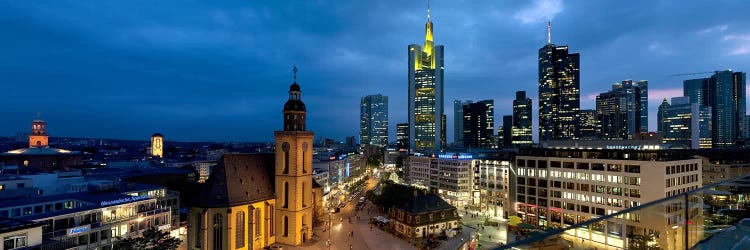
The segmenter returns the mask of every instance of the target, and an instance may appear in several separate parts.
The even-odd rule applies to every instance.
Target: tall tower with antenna
[[[579,135],[580,87],[580,57],[578,53],[568,53],[568,45],[557,46],[551,42],[551,20],[547,24],[547,44],[539,49],[539,76],[538,80],[539,94],[539,141],[564,140],[577,139]]]

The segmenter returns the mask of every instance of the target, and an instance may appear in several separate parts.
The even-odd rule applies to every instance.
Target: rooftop
[[[0,155],[7,155],[5,156],[14,155],[62,155],[77,154],[77,152],[67,150],[63,149],[53,148],[23,148],[21,149],[17,149],[5,152]]]
[[[41,227],[43,223],[39,223],[31,221],[11,218],[4,217],[0,217],[0,234],[21,230],[36,227]]]

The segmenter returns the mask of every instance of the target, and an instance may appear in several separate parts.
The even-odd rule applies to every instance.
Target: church
[[[197,196],[188,213],[188,234],[187,239],[188,249],[209,249],[216,250],[239,249],[262,249],[276,243],[295,246],[300,245],[311,239],[314,217],[321,212],[322,194],[321,186],[312,179],[313,171],[313,131],[306,131],[306,108],[301,99],[301,90],[296,79],[297,68],[294,67],[294,83],[289,88],[289,96],[283,110],[284,125],[282,131],[275,131],[275,153],[227,154],[223,156]]]

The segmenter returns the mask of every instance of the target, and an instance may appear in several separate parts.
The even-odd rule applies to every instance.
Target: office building
[[[664,97],[662,102],[658,108],[657,115],[657,132],[659,136],[664,137],[667,129],[667,128],[663,126],[666,124],[667,111],[670,105],[666,98],[665,99]],[[691,98],[686,95],[686,97]]]
[[[433,24],[430,19],[430,11],[428,5],[425,40],[424,45],[411,44],[408,48],[408,85],[409,91],[408,95],[409,129],[409,148],[416,151],[432,151],[444,149],[444,109],[443,99],[444,59],[444,46],[433,44]]]
[[[475,103],[471,103],[463,106],[463,114],[464,144],[463,146],[467,148],[492,148],[496,145],[494,142],[494,100],[483,100]]]
[[[603,93],[597,96],[597,115],[599,116],[600,132],[599,137],[606,140],[624,140],[633,139],[638,133],[647,133],[647,130],[641,130],[645,127],[640,123],[647,120],[647,115],[641,115],[642,110],[648,110],[641,102],[643,98],[648,98],[643,96],[642,87],[646,88],[647,82],[643,80],[634,85],[631,80],[625,80],[620,83],[613,84],[611,91]]]
[[[640,104],[639,110],[640,108],[640,128],[639,133],[649,133],[648,123],[649,125],[648,118],[649,113],[648,110],[648,81],[642,80],[635,83],[634,85],[639,91]]]
[[[408,152],[410,147],[409,146],[409,131],[410,131],[408,123],[400,123],[396,125],[397,149],[401,152]]]
[[[512,142],[513,146],[519,146],[530,145],[533,143],[532,138],[532,100],[526,97],[526,91],[516,91],[516,98],[513,102],[513,109]]]
[[[375,145],[381,147],[388,145],[388,97],[379,94],[377,95],[369,95],[361,98],[360,129],[360,145]]]
[[[156,133],[151,136],[151,155],[155,157],[163,157],[163,152],[164,154],[163,147],[164,143],[163,139],[163,135],[160,134],[160,133]]]
[[[746,87],[746,74],[743,72],[734,72],[730,70],[716,71],[708,78],[691,79],[684,81],[683,86],[684,96],[690,97],[691,103],[697,103],[702,106],[710,107],[712,118],[712,139],[713,147],[727,147],[736,145],[737,142],[742,139],[742,128],[743,120],[746,116],[746,99],[745,95]]]
[[[665,144],[670,144],[672,148],[690,148],[694,149],[701,148],[711,148],[711,114],[708,108],[689,101],[689,97],[676,97],[671,100],[673,102],[666,107],[661,127],[664,129],[662,138]]]
[[[539,141],[577,139],[578,137],[578,114],[580,107],[580,57],[578,53],[569,54],[568,50],[568,46],[557,46],[551,42],[550,33],[550,26],[548,23],[548,43],[539,50],[539,134]]]
[[[464,131],[463,122],[463,106],[472,103],[471,99],[463,102],[459,100],[454,100],[454,144],[457,146],[464,146],[463,135]]]
[[[511,166],[509,198],[512,205],[511,215],[519,216],[527,223],[543,227],[564,228],[599,217],[699,188],[702,184],[702,164],[700,159],[694,159],[691,152],[678,150],[606,150],[584,149],[522,149]],[[632,249],[635,243],[627,237],[632,234],[643,235],[650,233],[662,234],[657,239],[659,245],[666,246],[669,239],[666,230],[671,230],[686,219],[696,222],[701,215],[702,206],[694,207],[687,216],[678,209],[671,209],[666,205],[660,213],[638,214],[633,213],[611,220],[605,225],[593,225],[589,227],[566,232],[566,236],[604,244],[608,248]]]
[[[474,167],[471,155],[448,153],[441,153],[435,157],[411,156],[408,159],[408,181],[409,183],[428,188],[430,191],[438,194],[452,205],[457,206],[463,206],[473,204],[476,202],[473,198],[478,196],[478,187],[474,188]]]
[[[503,117],[503,123],[501,127],[500,131],[498,131],[498,134],[502,134],[501,139],[498,139],[500,145],[498,146],[501,148],[509,148],[513,146],[512,133],[513,129],[513,116],[511,115],[506,115],[504,116]]]
[[[597,119],[596,110],[590,109],[580,110],[579,115],[579,138],[582,140],[594,140],[598,138],[599,131],[599,120]]]
[[[491,157],[486,159],[479,159],[475,160],[475,167],[478,172],[475,176],[475,185],[479,185],[479,191],[480,195],[479,204],[481,211],[487,211],[490,216],[497,218],[507,218],[507,212],[504,212],[504,208],[508,208],[507,204],[508,186],[508,173],[511,161],[511,157]]]

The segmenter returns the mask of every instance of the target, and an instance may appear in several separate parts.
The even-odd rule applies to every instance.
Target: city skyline
[[[7,59],[0,66],[9,93],[0,102],[7,107],[0,134],[10,136],[18,132],[28,132],[28,123],[38,112],[54,127],[49,133],[59,137],[88,137],[148,140],[149,135],[158,131],[174,141],[271,141],[265,132],[282,126],[277,118],[282,101],[275,97],[287,91],[289,69],[294,63],[300,67],[300,84],[307,86],[306,100],[312,108],[309,126],[321,136],[340,139],[357,134],[359,97],[368,93],[380,93],[390,97],[393,103],[389,106],[391,138],[395,138],[395,124],[407,122],[403,49],[407,44],[424,40],[425,3],[421,1],[403,3],[395,1],[379,3],[226,3],[223,7],[199,3],[186,3],[176,10],[160,5],[141,6],[145,10],[135,15],[123,10],[137,4],[56,2],[47,4],[16,2],[0,3],[5,28],[15,36],[0,42],[0,49]],[[435,24],[435,40],[449,48],[446,52],[445,100],[495,99],[496,119],[511,112],[514,91],[526,91],[536,104],[537,49],[546,43],[546,20],[552,20],[552,43],[569,45],[572,52],[581,53],[581,109],[593,109],[596,94],[609,90],[610,85],[623,79],[650,81],[649,129],[655,131],[656,110],[663,98],[682,96],[682,81],[707,76],[668,76],[674,74],[732,69],[746,72],[750,50],[750,31],[741,25],[749,18],[739,14],[749,3],[728,1],[720,12],[712,3],[646,2],[617,6],[613,13],[604,14],[607,3],[576,3],[557,1],[538,1],[506,4],[489,2],[472,5],[441,1],[432,3],[432,19]],[[447,122],[454,120],[451,105],[446,105]],[[353,10],[367,10],[367,15],[349,15]],[[613,20],[607,17],[620,13],[621,20]],[[723,20],[724,15],[734,15],[733,21]],[[453,142],[452,133],[448,133],[448,142]],[[449,122],[447,131],[453,130],[453,123]],[[498,74],[497,68],[507,69]]]

